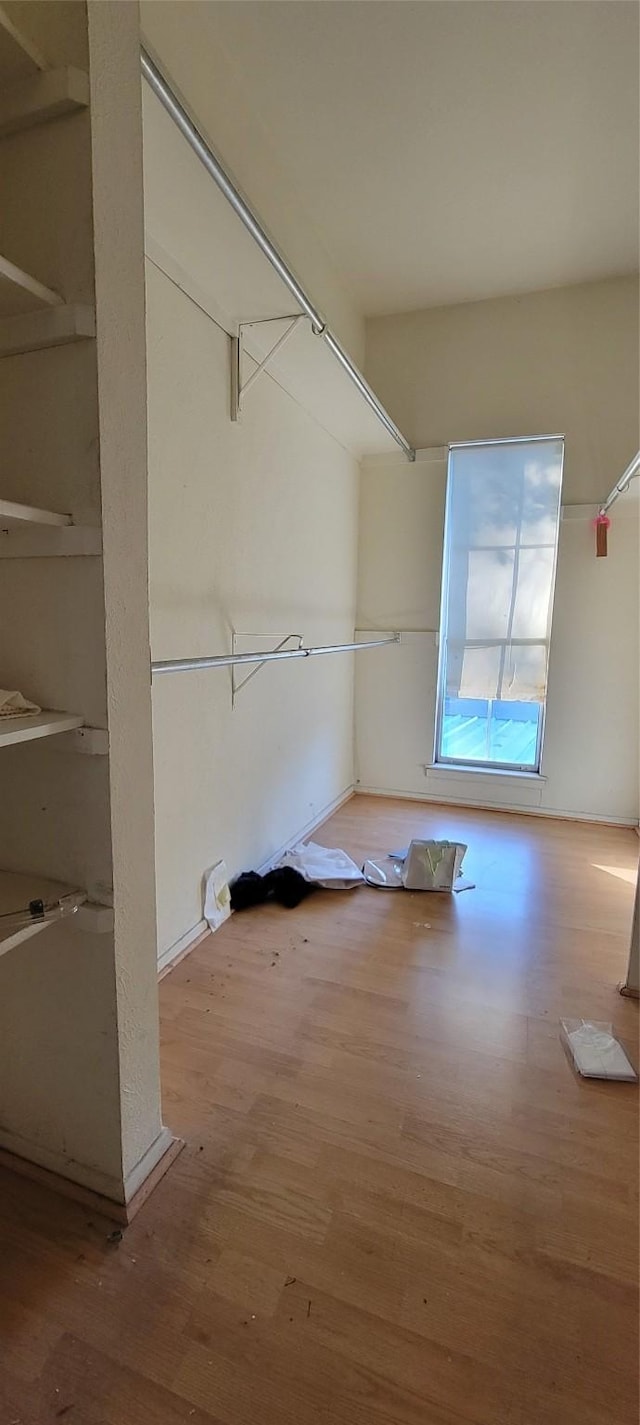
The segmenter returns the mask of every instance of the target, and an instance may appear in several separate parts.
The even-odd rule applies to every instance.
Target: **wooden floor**
[[[614,989],[625,969],[638,838],[623,830],[360,798],[340,811],[317,838],[363,857],[425,834],[464,838],[470,848],[465,869],[478,886],[455,897],[383,892],[319,893],[292,912],[266,907],[239,916],[196,949],[161,985],[165,1121],[188,1145],[119,1244],[107,1243],[108,1223],[34,1185],[0,1174],[0,1425],[35,1425],[63,1418],[73,1425],[536,1425],[637,1425],[638,1097],[634,1086],[589,1084],[574,1077],[557,1039],[560,1015],[605,1018],[635,1050],[638,1008]]]

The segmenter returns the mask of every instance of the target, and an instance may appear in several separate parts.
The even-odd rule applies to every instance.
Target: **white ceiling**
[[[540,289],[634,271],[638,264],[638,10],[635,0],[257,0],[207,1],[197,7],[210,42],[222,45],[237,74],[240,98],[261,120],[302,203],[362,311],[378,314]]]

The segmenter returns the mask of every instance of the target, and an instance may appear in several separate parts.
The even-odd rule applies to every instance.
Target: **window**
[[[563,449],[562,437],[454,445],[449,452],[444,549],[435,762],[537,772],[540,767],[547,681],[548,655],[559,523]]]

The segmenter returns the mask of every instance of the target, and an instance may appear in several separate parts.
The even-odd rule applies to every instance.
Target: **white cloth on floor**
[[[350,889],[362,883],[364,878],[359,868],[343,850],[336,848],[327,848],[313,842],[300,843],[284,853],[278,865],[292,867],[308,882],[313,882],[328,889]]]

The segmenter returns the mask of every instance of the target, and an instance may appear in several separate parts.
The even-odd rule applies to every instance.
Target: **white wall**
[[[161,1124],[156,943],[152,722],[149,668],[149,636],[145,297],[141,96],[139,78],[139,17],[137,4],[123,7],[115,0],[100,0],[88,9],[91,83],[92,170],[98,383],[98,412],[103,546],[104,622],[109,739],[110,822],[113,871],[114,941],[119,1068],[121,1167],[125,1199],[129,1200],[170,1143],[170,1133]]]
[[[274,646],[285,633],[300,632],[309,645],[351,641],[354,627],[357,526],[357,464],[267,377],[252,389],[241,425],[229,420],[229,344],[225,334],[151,264],[147,275],[149,398],[151,633],[153,659],[230,651],[231,630],[264,637],[243,639],[242,648]],[[158,677],[153,689],[158,917],[160,955],[201,920],[201,873],[222,856],[231,874],[259,866],[352,784],[353,676],[351,655],[295,661],[264,667],[231,705],[231,670]]]
[[[140,11],[145,43],[160,61],[174,88],[186,99],[200,127],[284,253],[297,274],[359,365],[364,360],[364,324],[351,296],[318,235],[290,181],[257,110],[253,94],[236,70],[224,44],[224,23],[216,5],[202,4],[197,0],[142,0]],[[243,244],[242,230],[236,239],[239,247]],[[256,314],[245,311],[244,319]],[[191,240],[197,244],[198,236],[194,233]]]
[[[214,317],[231,308],[236,321],[244,315],[242,283],[233,292],[216,286],[221,268],[242,274],[244,232],[236,219],[229,229],[229,211],[208,201],[210,181],[198,167],[186,182],[190,151],[166,139],[159,162],[158,137],[167,129],[157,102],[145,102],[145,192],[149,250],[179,276],[180,286],[151,259],[147,264],[151,648],[154,660],[230,651],[232,631],[244,635],[242,649],[273,647],[287,633],[301,633],[307,645],[352,641],[355,617],[358,462],[267,372],[247,395],[241,422],[230,421],[230,341]],[[344,655],[265,666],[231,704],[231,670],[157,677],[153,691],[158,935],[161,960],[202,921],[202,873],[221,857],[232,874],[261,865],[330,807],[353,783],[353,658]],[[176,222],[175,193],[183,193],[182,222]],[[265,263],[265,289],[273,294],[272,274]]]
[[[369,323],[367,375],[395,418],[419,445],[429,436],[436,449],[424,450],[414,468],[397,459],[376,458],[364,463],[361,482],[358,622],[360,629],[412,629],[402,649],[383,650],[356,663],[357,773],[361,787],[431,798],[635,822],[638,816],[638,502],[621,502],[614,513],[607,559],[595,560],[594,535],[588,519],[562,521],[552,637],[542,783],[513,777],[424,770],[433,758],[437,648],[434,636],[417,630],[438,628],[447,441],[560,432],[567,434],[563,502],[579,504],[603,499],[637,447],[637,282],[624,280],[378,320]]]

